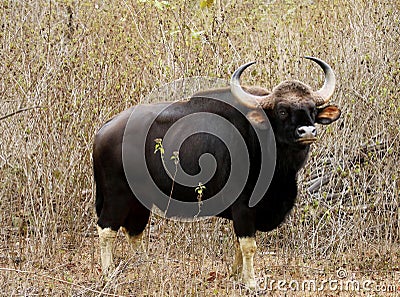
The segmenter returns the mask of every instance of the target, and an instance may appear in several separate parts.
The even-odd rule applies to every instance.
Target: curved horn
[[[317,63],[323,70],[325,74],[325,79],[324,84],[320,90],[316,91],[320,98],[316,100],[316,105],[319,106],[324,104],[327,103],[333,94],[335,87],[336,82],[335,75],[331,67],[325,62],[324,61],[314,57],[306,56],[304,58],[311,60]]]
[[[252,61],[241,66],[234,72],[231,78],[230,85],[231,92],[241,103],[247,107],[251,108],[255,108],[259,107],[261,102],[266,99],[267,96],[259,96],[253,95],[244,91],[240,84],[240,77],[243,71],[247,68],[255,63],[256,62]]]

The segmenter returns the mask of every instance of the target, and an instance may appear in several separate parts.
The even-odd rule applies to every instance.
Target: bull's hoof
[[[255,279],[249,279],[245,281],[244,282],[245,287],[251,290],[256,290],[257,288],[257,283]]]
[[[236,268],[232,269],[230,276],[230,278],[232,278],[236,281],[240,281],[240,279],[242,275],[242,271],[241,266],[240,268]]]
[[[111,265],[102,269],[102,278],[106,283],[112,280],[118,272],[117,271],[118,267],[114,267],[116,266],[112,263]]]

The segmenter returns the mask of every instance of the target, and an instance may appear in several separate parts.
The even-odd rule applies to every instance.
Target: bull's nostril
[[[296,136],[298,137],[302,137],[302,135],[303,135],[305,131],[301,128],[297,128],[296,131]]]
[[[308,138],[315,137],[316,135],[316,128],[313,126],[301,126],[296,129],[296,133],[297,137],[302,138]]]

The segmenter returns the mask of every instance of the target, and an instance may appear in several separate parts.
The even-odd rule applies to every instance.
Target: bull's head
[[[256,95],[245,91],[240,85],[240,76],[245,69],[255,62],[251,62],[243,65],[236,70],[232,76],[231,81],[231,92],[241,103],[251,109],[248,115],[249,120],[258,126],[262,126],[262,122],[266,119],[258,112],[261,107],[268,116],[270,122],[274,130],[276,139],[278,143],[290,145],[307,145],[315,141],[317,133],[314,125],[317,123],[326,125],[332,123],[340,117],[340,110],[335,106],[330,105],[321,107],[328,102],[334,91],[335,87],[335,76],[330,66],[325,62],[319,59],[312,57],[304,57],[317,63],[323,70],[325,74],[325,82],[321,89],[317,91],[313,91],[311,87],[299,81],[293,80],[282,82],[270,92],[266,92],[262,95]]]

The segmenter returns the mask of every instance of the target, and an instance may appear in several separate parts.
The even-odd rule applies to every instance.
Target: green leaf
[[[192,31],[191,33],[191,37],[194,39],[200,39],[201,35],[203,35],[205,31]]]
[[[160,1],[156,0],[154,1],[154,5],[157,9],[161,10],[165,10],[163,9],[170,6],[170,3],[167,1]]]
[[[195,189],[195,192],[200,195],[202,195],[203,192],[206,188],[200,181],[198,185]]]
[[[162,140],[161,138],[157,138],[153,140],[157,143],[155,145],[155,149],[154,154],[156,154],[159,150],[162,156],[164,153],[164,149],[162,144]]]
[[[213,4],[214,0],[200,0],[200,8],[202,9],[206,8],[210,8]]]

